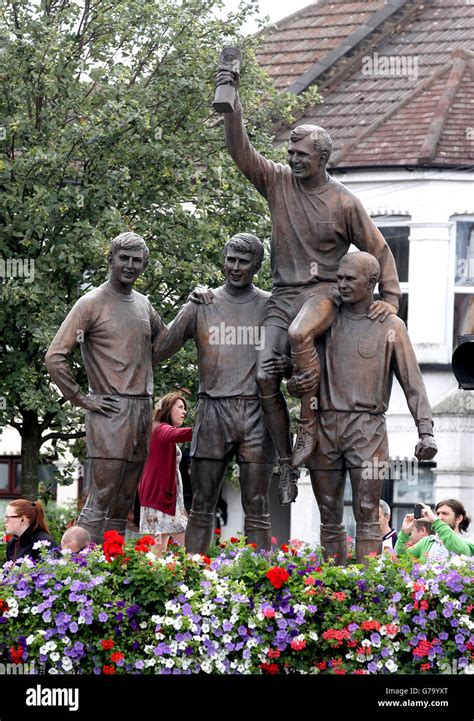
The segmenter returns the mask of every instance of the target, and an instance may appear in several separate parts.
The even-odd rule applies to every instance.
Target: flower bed
[[[150,551],[150,537],[127,543],[113,531],[102,549],[65,557],[46,557],[36,565],[25,559],[16,565],[5,564],[0,575],[0,663],[34,663],[35,672],[59,673],[132,674],[202,673],[235,674],[331,674],[470,673],[474,668],[474,624],[470,619],[473,609],[473,560],[456,556],[442,563],[420,564],[409,558],[397,559],[389,555],[371,560],[368,570],[354,564],[345,568],[323,563],[319,551],[297,542],[269,552],[257,552],[240,539],[213,547],[209,557],[187,555],[177,547],[166,558],[156,559]]]

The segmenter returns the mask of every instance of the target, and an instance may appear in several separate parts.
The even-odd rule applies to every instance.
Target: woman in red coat
[[[184,506],[182,482],[179,467],[181,452],[176,444],[192,440],[192,427],[181,428],[187,413],[187,405],[185,399],[178,393],[172,392],[161,398],[155,410],[149,453],[139,485],[140,515],[140,533],[155,536],[156,545],[152,548],[158,556],[166,549],[170,535],[175,542],[184,545],[184,538],[188,517]]]

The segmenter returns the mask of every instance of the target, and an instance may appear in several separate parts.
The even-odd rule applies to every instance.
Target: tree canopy
[[[44,364],[44,354],[57,328],[79,296],[106,279],[108,241],[128,228],[144,236],[151,250],[150,262],[136,289],[146,293],[163,318],[170,321],[196,283],[220,284],[221,250],[226,239],[241,229],[267,237],[270,231],[266,205],[228,158],[221,121],[212,108],[215,76],[220,48],[233,43],[244,51],[242,95],[252,139],[262,152],[276,156],[272,144],[273,120],[288,120],[304,99],[277,93],[254,59],[258,37],[242,37],[239,30],[247,16],[256,11],[254,2],[242,2],[238,10],[221,20],[216,13],[224,4],[219,0],[113,0],[40,0],[0,1],[0,259],[1,292],[0,321],[0,426],[13,425],[22,435],[23,495],[36,496],[39,449],[47,439],[60,444],[83,433],[83,418],[52,386]],[[191,346],[156,371],[156,394],[180,384],[195,390],[197,377],[194,350]],[[79,378],[86,381],[78,354],[73,363]]]

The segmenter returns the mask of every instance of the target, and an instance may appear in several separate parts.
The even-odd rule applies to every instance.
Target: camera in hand
[[[414,520],[422,518],[423,514],[423,509],[421,504],[415,504],[414,507]]]

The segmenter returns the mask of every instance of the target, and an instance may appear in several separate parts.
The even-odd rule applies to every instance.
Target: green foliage
[[[14,657],[34,662],[37,670],[50,673],[165,673],[174,672],[294,674],[405,674],[472,673],[473,643],[471,618],[473,608],[472,559],[456,555],[438,562],[419,562],[411,557],[396,558],[389,553],[369,560],[368,568],[353,564],[343,567],[323,562],[320,548],[312,548],[297,540],[268,552],[256,552],[241,539],[231,539],[212,548],[211,557],[186,554],[182,547],[169,548],[167,556],[157,559],[151,550],[153,538],[147,536],[126,542],[114,531],[106,533],[103,547],[61,557],[44,554],[36,565],[27,558],[0,568],[0,614],[1,620],[0,662],[7,663]]]
[[[12,424],[31,443],[30,456],[49,437],[61,442],[82,431],[82,414],[60,400],[47,377],[43,358],[52,337],[76,299],[106,279],[107,242],[126,228],[144,235],[151,250],[150,263],[137,288],[148,295],[165,320],[172,319],[196,283],[220,284],[221,247],[228,237],[242,228],[267,238],[270,232],[266,204],[236,169],[225,150],[222,124],[211,108],[219,50],[226,44],[239,44],[244,50],[242,94],[252,139],[262,152],[272,155],[272,120],[289,120],[306,100],[277,92],[255,61],[256,38],[242,38],[239,30],[244,20],[255,11],[253,2],[242,2],[240,9],[220,21],[214,12],[223,6],[221,0],[163,0],[159,3],[131,0],[84,2],[0,2],[1,67],[0,124],[5,130],[5,139],[0,141],[0,258],[23,262],[21,277],[17,271],[3,283],[0,311],[0,397],[0,425]],[[156,372],[157,395],[179,384],[197,390],[195,351],[190,345]],[[85,377],[77,353],[72,366],[84,386]],[[308,103],[316,98],[314,89],[308,96]],[[268,268],[260,277],[268,282]]]
[[[77,504],[74,503],[68,506],[59,506],[49,503],[45,509],[45,516],[47,524],[54,539],[59,543],[70,522],[74,520],[78,515]]]

